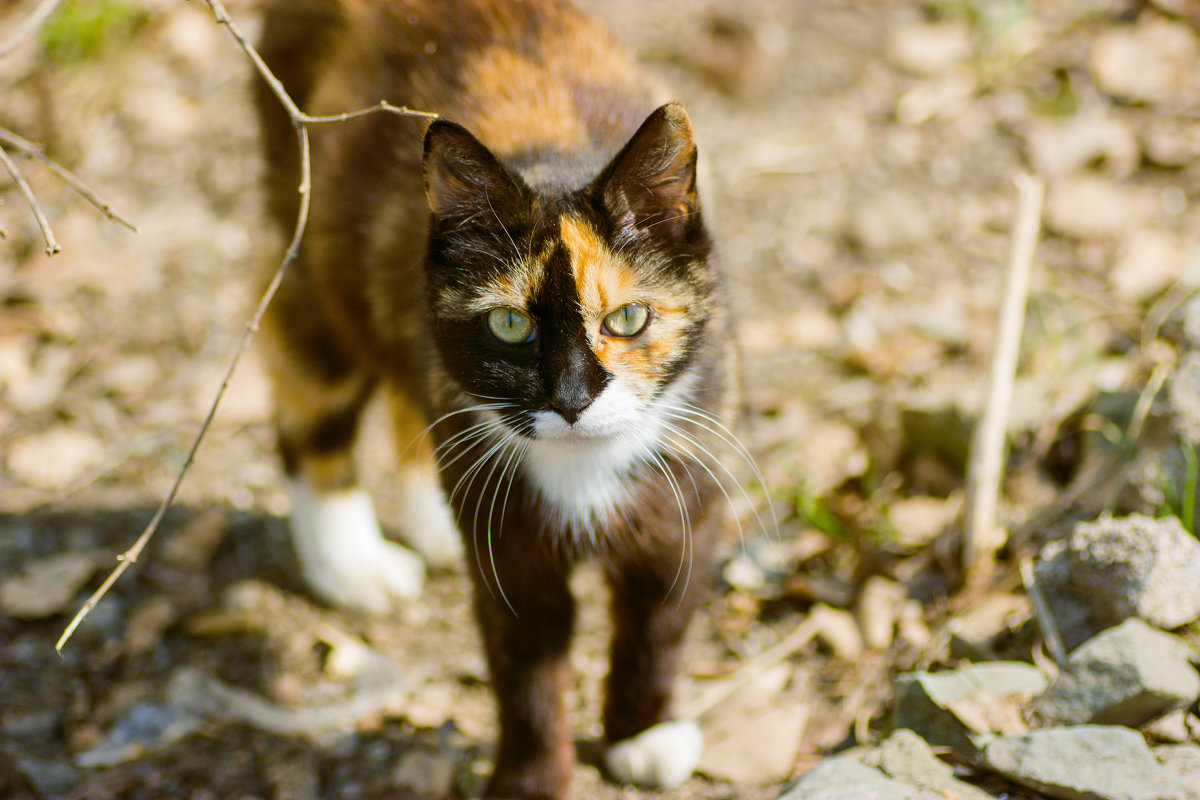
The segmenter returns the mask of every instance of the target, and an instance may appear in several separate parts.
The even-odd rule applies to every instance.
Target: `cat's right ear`
[[[424,183],[429,207],[436,221],[457,227],[477,219],[483,223],[493,220],[502,224],[516,216],[525,204],[525,189],[519,178],[511,174],[489,150],[463,126],[439,118],[431,123],[426,133],[424,144]]]

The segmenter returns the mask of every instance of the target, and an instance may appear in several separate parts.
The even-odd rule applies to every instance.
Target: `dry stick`
[[[1040,178],[1022,174],[1015,178],[1018,200],[1012,247],[1005,276],[1003,296],[998,318],[996,347],[991,361],[986,406],[974,434],[968,474],[969,503],[963,565],[968,577],[985,575],[990,571],[998,544],[996,534],[996,510],[1004,459],[1005,438],[1034,252],[1039,231],[1044,185]]]
[[[300,206],[292,237],[281,263],[261,298],[238,344],[225,375],[174,483],[146,528],[130,548],[117,557],[118,565],[79,611],[64,631],[54,647],[60,654],[67,641],[90,612],[121,576],[138,558],[154,534],[171,504],[215,416],[222,398],[242,356],[260,325],[262,319],[288,268],[295,260],[307,224],[311,186],[310,150],[307,125],[342,121],[371,113],[385,111],[405,116],[436,117],[433,113],[393,106],[385,102],[359,111],[325,117],[312,117],[300,111],[282,85],[234,23],[219,0],[206,0],[220,24],[226,25],[235,39],[251,60],[260,76],[265,80],[287,112],[297,131],[301,165]]]
[[[0,146],[0,161],[9,172],[30,207],[41,230],[46,243],[46,255],[51,256],[61,251],[61,247],[55,238],[49,223],[34,193],[16,166],[2,146]]]
[[[0,45],[0,58],[4,57],[16,49],[27,39],[36,32],[55,11],[63,0],[44,0],[33,11],[28,18],[21,23],[11,37]]]
[[[1067,656],[1065,647],[1047,601],[1037,582],[1032,560],[1027,554],[1020,562],[1020,573],[1025,590],[1031,600],[1038,625],[1041,630],[1052,658],[1060,668],[1065,664]]]
[[[6,144],[21,151],[27,157],[39,160],[108,218],[120,223],[135,233],[139,231],[136,226],[117,213],[82,181],[78,177],[46,155],[41,147],[6,129],[0,127],[0,143]]]

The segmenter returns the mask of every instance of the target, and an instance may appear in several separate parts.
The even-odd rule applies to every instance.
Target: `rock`
[[[1141,133],[1146,159],[1157,165],[1170,168],[1188,167],[1200,157],[1200,126],[1195,121],[1161,115],[1153,115],[1147,119]]]
[[[1150,229],[1134,231],[1122,244],[1115,263],[1109,271],[1108,280],[1116,294],[1127,299],[1141,301],[1151,299],[1164,291],[1177,281],[1183,273],[1188,254],[1178,241],[1164,232]]]
[[[1019,784],[1062,800],[1189,800],[1183,786],[1152,754],[1139,733],[1125,727],[1089,725],[1038,730],[1019,735],[998,738],[988,743],[983,750],[983,762],[990,768]]]
[[[1035,564],[1034,577],[1046,600],[1052,617],[1066,650],[1070,652],[1103,629],[1094,621],[1092,608],[1086,597],[1071,586],[1071,562],[1066,541],[1059,540],[1048,543],[1042,550]]]
[[[18,574],[8,576],[0,580],[0,611],[11,617],[25,619],[43,618],[68,610],[78,593],[100,565],[101,560],[97,553],[89,551],[70,551],[26,564]]]
[[[929,544],[953,521],[959,510],[958,504],[941,497],[921,496],[896,499],[887,508],[887,517],[894,531],[894,541],[904,547],[917,549]]]
[[[823,603],[815,603],[811,609],[808,617],[816,631],[814,639],[827,646],[834,656],[851,662],[860,656],[864,648],[863,638],[856,620],[850,612],[835,608]]]
[[[877,768],[890,777],[915,787],[932,791],[944,797],[959,800],[989,800],[991,796],[984,792],[956,779],[953,768],[938,758],[926,742],[911,730],[899,729],[864,757],[863,764]]]
[[[1036,714],[1047,724],[1115,724],[1136,727],[1189,703],[1200,695],[1200,676],[1191,663],[1198,657],[1182,640],[1157,630],[1136,618],[1130,618],[1118,626],[1108,629],[1075,650],[1053,683],[1034,703]]]
[[[906,24],[894,29],[888,37],[886,48],[889,59],[897,66],[914,74],[927,76],[941,74],[960,64],[971,56],[974,47],[973,32],[969,23],[960,19],[939,22]]]
[[[1021,130],[1031,162],[1038,173],[1048,178],[1054,178],[1072,173],[1098,161],[1102,161],[1104,170],[1108,175],[1118,178],[1128,176],[1137,168],[1140,158],[1138,139],[1128,125],[1102,108],[1079,113],[1065,120],[1031,119]]]
[[[1200,800],[1200,745],[1189,743],[1174,745],[1166,745],[1153,748],[1153,754],[1172,776],[1176,778],[1183,786],[1188,800]]]
[[[453,786],[455,774],[462,754],[452,750],[427,751],[421,750],[410,750],[401,756],[393,773],[392,784],[411,790],[421,797],[453,797]]]
[[[1013,707],[1003,702],[1022,703],[1044,692],[1047,684],[1045,676],[1034,666],[1016,662],[989,662],[941,673],[917,672],[899,676],[895,683],[896,702],[894,723],[897,728],[911,729],[932,745],[950,747],[963,758],[972,760],[978,756],[981,743],[988,738],[993,727],[1011,728]],[[1006,716],[998,726],[981,711],[980,705]]]
[[[1086,596],[1097,621],[1104,625],[1114,625],[1131,616],[1138,616],[1156,627],[1171,629],[1200,618],[1200,541],[1186,532],[1176,517],[1154,519],[1140,515],[1132,515],[1122,518],[1101,517],[1097,521],[1076,525],[1068,542],[1071,586]]]
[[[886,650],[891,646],[894,636],[894,631],[903,603],[907,596],[907,591],[902,585],[881,576],[872,576],[866,580],[855,605],[855,615],[867,647],[876,650]]]
[[[159,704],[144,702],[135,706],[113,726],[100,743],[78,754],[75,760],[79,766],[90,768],[111,766],[140,758],[190,735],[202,726],[202,718],[173,704]]]
[[[787,664],[780,664],[767,670],[736,691],[699,719],[705,747],[696,769],[706,775],[740,785],[763,785],[784,779],[791,773],[807,722],[809,711],[804,699],[808,689],[799,685],[792,686],[795,669]]]
[[[1151,103],[1169,102],[1187,97],[1196,91],[1195,64],[1200,53],[1196,32],[1186,24],[1167,20],[1152,14],[1140,15],[1137,25],[1130,26],[1112,26],[1103,30],[1095,39],[1089,60],[1089,66],[1094,80],[1101,90],[1122,100]]]
[[[47,490],[63,490],[82,480],[88,472],[95,468],[103,459],[105,448],[100,440],[88,433],[61,425],[46,432],[20,438],[12,443],[8,453],[7,464],[10,475],[22,483],[35,488]]]
[[[80,781],[80,773],[68,760],[60,758],[45,759],[26,757],[13,758],[15,767],[31,785],[35,787],[40,795],[46,797],[57,797],[64,796],[77,787]]]
[[[1060,178],[1050,183],[1047,193],[1045,207],[1045,223],[1052,232],[1070,238],[1087,241],[1120,237],[1127,231],[1133,222],[1134,207],[1128,192],[1109,180],[1093,174],[1081,173]]]
[[[850,225],[851,237],[856,244],[868,250],[895,250],[915,247],[926,242],[935,235],[935,226],[928,210],[919,197],[911,193],[897,189],[886,189],[875,193],[863,195],[855,204],[851,214]]]
[[[947,796],[939,792],[914,787],[888,777],[878,770],[848,758],[841,757],[825,760],[796,781],[786,787],[776,800],[946,800]]]
[[[1200,352],[1185,352],[1171,376],[1167,386],[1167,400],[1172,429],[1187,443],[1194,447],[1200,444]]]

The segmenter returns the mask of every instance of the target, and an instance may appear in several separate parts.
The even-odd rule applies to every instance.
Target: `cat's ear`
[[[618,225],[644,229],[654,227],[655,233],[679,236],[685,231],[699,210],[696,182],[697,149],[690,117],[679,103],[669,103],[654,111],[597,179],[605,207]]]
[[[491,152],[463,126],[446,120],[439,119],[432,122],[426,132],[423,159],[425,190],[430,210],[439,222],[461,225],[477,218],[484,223],[494,220],[503,224],[519,213],[526,203],[523,183],[505,168]]]

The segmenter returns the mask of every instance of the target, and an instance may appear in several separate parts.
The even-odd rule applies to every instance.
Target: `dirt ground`
[[[694,629],[681,690],[684,707],[707,708],[706,731],[724,730],[732,744],[679,790],[653,794],[607,784],[596,765],[598,686],[606,671],[602,583],[584,571],[573,705],[581,762],[574,789],[580,798],[768,799],[822,755],[871,742],[887,727],[889,680],[898,671],[950,662],[948,626],[980,596],[959,594],[950,529],[962,504],[965,445],[985,380],[1015,204],[1014,176],[1023,170],[1046,177],[1049,189],[1012,420],[1012,466],[1000,511],[1012,538],[991,592],[1013,597],[1015,558],[1080,515],[1120,507],[1116,489],[1079,490],[1080,457],[1061,432],[1099,396],[1153,399],[1180,353],[1168,320],[1196,284],[1200,113],[1195,2],[824,0],[607,0],[590,4],[690,108],[700,137],[707,202],[739,316],[748,403],[743,435],[766,479],[736,499],[745,532],[729,531],[723,579]],[[15,185],[0,183],[0,797],[19,798],[461,798],[479,790],[495,733],[485,675],[461,572],[433,575],[425,595],[393,620],[363,620],[320,607],[304,590],[285,536],[287,502],[273,446],[265,384],[252,352],[244,362],[157,538],[57,656],[53,646],[68,620],[140,532],[176,476],[250,313],[249,279],[264,233],[248,62],[201,0],[110,1],[72,4],[85,9],[0,61],[0,125],[43,145],[140,230],[107,220],[37,162],[20,162],[64,249],[51,259]],[[871,628],[870,586],[901,587],[883,634],[847,651],[831,635],[773,652],[816,607],[851,610]],[[391,506],[382,416],[373,411],[361,455],[386,526]],[[1171,512],[1172,494],[1162,486],[1125,504]],[[0,39],[37,5],[30,0],[0,10]],[[230,13],[250,33],[258,26],[254,0],[230,0]],[[730,699],[703,704],[724,680]]]

